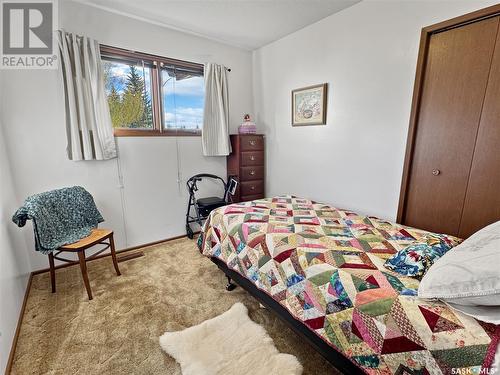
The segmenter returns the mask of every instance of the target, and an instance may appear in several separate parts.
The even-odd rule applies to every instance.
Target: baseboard
[[[27,301],[31,287],[33,277],[33,273],[30,273],[29,276],[20,312],[17,324],[10,351],[7,363],[5,370],[5,375],[9,375],[10,374],[14,358],[16,348],[18,340],[24,314],[26,307]]]
[[[10,375],[11,372],[20,331],[25,312],[26,306],[32,283],[33,277],[36,275],[49,272],[49,267],[44,269],[36,270],[30,273],[23,301],[19,315],[18,321],[12,343],[5,371],[5,375]],[[144,250],[163,243],[187,237],[185,234],[144,244],[123,249],[116,251],[117,255],[139,249]],[[76,265],[72,263],[68,263],[66,264],[62,264],[55,267],[56,270]],[[89,260],[90,261],[110,256],[112,254],[109,253],[103,254]]]
[[[144,256],[144,253],[141,251],[137,251],[135,252],[130,252],[126,254],[121,256],[122,257],[117,257],[117,261],[118,263],[126,261],[140,257]]]

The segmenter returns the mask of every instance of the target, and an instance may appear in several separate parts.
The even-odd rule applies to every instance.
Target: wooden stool
[[[84,238],[77,242],[62,246],[54,252],[48,254],[49,259],[52,293],[55,293],[56,289],[55,272],[54,259],[73,264],[79,264],[81,269],[83,279],[89,300],[93,299],[87,272],[86,261],[93,259],[98,255],[109,248],[110,248],[113,264],[118,277],[121,275],[117,261],[113,235],[113,231],[105,229],[94,229],[89,236]],[[80,261],[76,261],[58,257],[61,252],[76,252]],[[85,250],[99,244],[107,245],[106,246],[86,259]]]

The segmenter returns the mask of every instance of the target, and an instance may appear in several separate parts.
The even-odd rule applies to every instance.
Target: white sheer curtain
[[[229,110],[228,89],[226,68],[222,65],[218,65],[213,63],[207,63],[204,70],[205,82],[205,95],[204,114],[202,136],[203,154],[206,156],[222,156],[229,155],[231,151],[231,146],[229,138]]]
[[[58,34],[59,50],[60,54],[59,69],[64,86],[66,116],[67,150],[69,159],[74,161],[83,160],[105,160],[117,157],[116,147],[107,99],[105,92],[103,72],[101,62],[99,42],[84,36],[78,36],[59,29]]]

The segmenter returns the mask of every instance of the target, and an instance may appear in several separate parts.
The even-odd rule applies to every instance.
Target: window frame
[[[169,58],[159,56],[101,44],[100,47],[101,60],[113,60],[126,62],[142,60],[151,64],[151,88],[153,119],[153,129],[143,129],[113,128],[115,137],[131,137],[154,136],[201,136],[201,129],[190,130],[186,129],[169,129],[164,127],[162,96],[161,73],[162,67],[172,65],[204,74],[204,66],[202,64]]]

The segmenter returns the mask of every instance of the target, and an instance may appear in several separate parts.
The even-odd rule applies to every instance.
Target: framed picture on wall
[[[326,125],[327,95],[327,83],[296,89],[292,91],[292,126]]]

